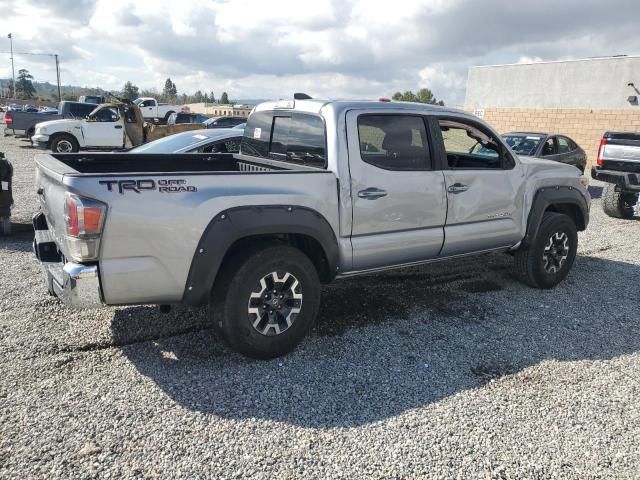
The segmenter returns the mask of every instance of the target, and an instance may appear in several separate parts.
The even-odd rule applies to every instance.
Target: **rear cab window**
[[[240,149],[242,154],[281,161],[293,164],[326,169],[326,131],[323,119],[318,115],[293,111],[259,111],[252,114],[247,121]]]
[[[358,132],[361,158],[364,162],[385,170],[405,171],[428,170],[430,166],[429,144],[424,120],[421,116],[390,114],[363,114],[358,117]]]

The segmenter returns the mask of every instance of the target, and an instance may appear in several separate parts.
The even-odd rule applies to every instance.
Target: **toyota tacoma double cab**
[[[608,183],[602,192],[602,204],[603,210],[609,217],[628,219],[633,217],[639,200],[640,190],[640,133],[626,132],[605,132],[598,153],[596,164],[592,168],[592,178]]]
[[[250,114],[238,154],[38,154],[35,186],[42,208],[34,217],[35,252],[44,269],[48,290],[69,305],[80,307],[138,304],[209,306],[214,327],[232,348],[254,358],[271,358],[291,351],[311,328],[319,311],[321,286],[336,279],[488,252],[512,253],[517,273],[524,283],[537,288],[553,288],[567,276],[575,259],[579,231],[588,227],[590,198],[576,167],[536,158],[517,158],[497,133],[479,118],[454,109],[403,102],[302,99],[263,103]]]

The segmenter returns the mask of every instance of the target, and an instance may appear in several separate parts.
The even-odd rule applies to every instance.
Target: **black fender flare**
[[[579,230],[583,230],[587,225],[589,221],[589,205],[587,200],[580,191],[573,187],[567,186],[557,186],[553,187],[544,187],[537,190],[533,200],[528,219],[526,233],[522,243],[523,246],[529,246],[536,237],[545,211],[552,205],[572,205],[578,207],[582,217],[582,225],[577,225]]]
[[[323,249],[332,279],[336,272],[339,260],[339,250],[336,235],[326,218],[316,211],[306,207],[290,205],[258,205],[231,208],[220,212],[209,223],[202,236],[194,253],[186,284],[182,303],[197,306],[207,304],[215,281],[225,256],[235,242],[247,237],[264,235],[301,234],[315,239]]]

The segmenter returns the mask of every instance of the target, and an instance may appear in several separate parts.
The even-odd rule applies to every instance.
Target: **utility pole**
[[[59,67],[59,59],[58,54],[54,54],[55,58],[56,68],[57,79],[58,99],[60,103],[62,101],[61,96],[60,72]]]
[[[13,48],[12,37],[12,33],[8,33],[8,37],[10,41],[11,61],[12,70],[13,90],[12,95],[15,100],[16,97],[16,91],[15,72],[14,67]]]

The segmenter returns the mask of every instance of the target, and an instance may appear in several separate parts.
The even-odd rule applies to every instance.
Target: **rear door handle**
[[[122,129],[122,125],[117,125],[113,127],[116,129]]]
[[[455,183],[447,188],[447,191],[451,193],[459,193],[467,191],[469,188],[469,186],[461,183]]]
[[[363,199],[374,200],[383,197],[387,195],[386,191],[381,189],[372,187],[362,190],[358,192],[358,197]]]

